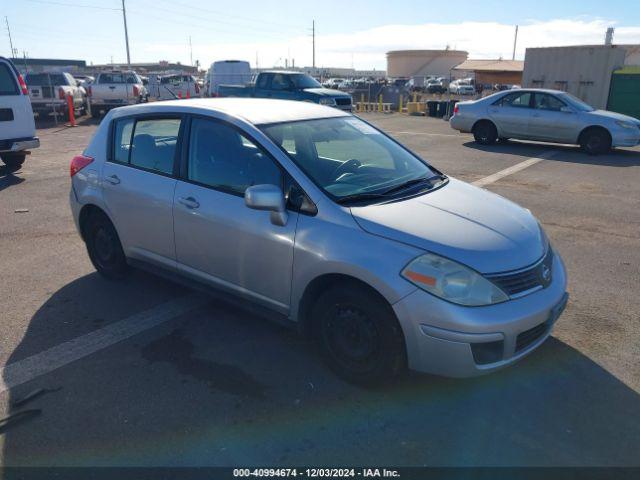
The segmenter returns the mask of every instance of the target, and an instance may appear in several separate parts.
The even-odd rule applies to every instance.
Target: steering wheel
[[[332,177],[335,181],[341,176],[346,173],[353,172],[363,165],[359,160],[355,159],[350,159],[337,167],[332,173]]]

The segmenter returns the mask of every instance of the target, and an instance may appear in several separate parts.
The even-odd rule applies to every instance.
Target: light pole
[[[130,63],[130,55],[129,44],[128,33],[126,15],[125,0],[122,0],[122,8],[124,25],[125,37],[126,46],[127,58],[127,64],[129,70],[131,68]]]

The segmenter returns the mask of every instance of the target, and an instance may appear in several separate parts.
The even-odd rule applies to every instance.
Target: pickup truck
[[[25,78],[33,111],[40,116],[52,114],[68,118],[68,113],[67,95],[71,95],[73,99],[74,111],[74,115],[84,115],[87,111],[87,100],[86,91],[76,80],[71,74],[63,72],[46,72],[42,73],[28,73]]]
[[[88,88],[88,93],[90,100],[92,118],[98,118],[101,111],[107,113],[110,109],[121,106],[140,103],[148,101],[149,94],[140,77],[133,71],[113,71],[100,73],[96,79]]]
[[[255,84],[239,85],[218,85],[218,96],[225,97],[244,97],[267,98],[307,101],[338,108],[342,110],[351,111],[352,107],[352,98],[348,93],[322,87],[322,85],[310,76],[301,72],[279,71],[267,71],[257,74]]]

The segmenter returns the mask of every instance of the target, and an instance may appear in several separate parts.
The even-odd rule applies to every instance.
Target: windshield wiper
[[[375,200],[389,197],[384,193],[356,193],[358,194],[353,194],[342,197],[335,201],[341,205],[356,201]]]
[[[393,187],[383,192],[383,194],[387,195],[399,192],[415,185],[421,184],[427,182],[437,179],[443,180],[444,176],[438,174],[430,177],[422,177],[409,180]],[[430,188],[434,184],[430,183]]]

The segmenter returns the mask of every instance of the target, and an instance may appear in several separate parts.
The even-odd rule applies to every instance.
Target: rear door
[[[0,140],[33,138],[35,135],[35,126],[33,114],[30,101],[28,94],[23,93],[18,81],[18,74],[13,65],[7,60],[0,58]]]
[[[128,256],[145,260],[164,266],[175,267],[175,252],[173,230],[173,197],[176,183],[174,166],[179,153],[181,128],[183,123],[181,115],[126,117],[114,120],[111,129],[111,146],[108,159],[103,168],[102,181],[104,199]]]
[[[517,137],[526,138],[529,133],[529,124],[532,112],[532,105],[533,93],[528,91],[521,91],[507,94],[489,106],[489,116],[498,127],[500,136],[509,137]]]

